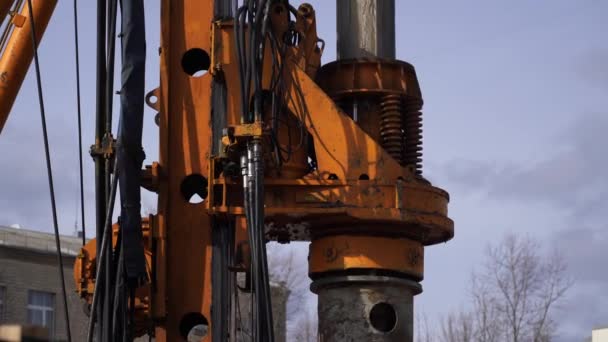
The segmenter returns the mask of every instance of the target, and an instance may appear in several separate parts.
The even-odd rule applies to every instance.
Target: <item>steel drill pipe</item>
[[[372,217],[353,225],[335,226],[312,238],[309,256],[309,275],[313,281],[310,289],[318,295],[318,330],[321,341],[413,341],[413,297],[422,291],[423,265],[425,238],[411,233],[413,229],[427,229],[423,221],[412,222],[406,229],[384,232],[385,223]],[[396,162],[411,175],[397,178],[397,198],[404,194],[407,198],[419,200],[423,197],[409,189],[403,191],[404,184],[426,187],[416,176],[421,173],[421,112],[422,98],[413,66],[395,59],[395,2],[383,0],[337,0],[338,61],[322,68],[317,79],[322,88],[334,99],[338,99],[346,113]],[[365,181],[374,179],[374,175],[364,174],[359,179]]]
[[[337,55],[339,60],[346,59],[366,58],[370,57],[388,59],[395,59],[395,0],[337,0]]]
[[[341,275],[322,278],[312,283],[311,290],[319,295],[318,309],[319,319],[318,331],[321,341],[377,341],[396,342],[413,341],[413,297],[421,292],[421,287],[416,281],[392,277],[373,275]]]
[[[31,27],[30,20],[24,20],[20,27],[15,26],[10,38],[0,59],[0,132],[1,132],[7,119],[33,58],[33,45],[31,42]],[[32,8],[34,15],[34,19],[37,44],[39,44],[49,22],[57,3],[57,0],[40,0],[33,2]],[[26,2],[20,14],[24,18],[29,19],[29,7]]]

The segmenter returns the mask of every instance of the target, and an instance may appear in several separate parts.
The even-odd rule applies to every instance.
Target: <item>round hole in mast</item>
[[[183,179],[180,185],[180,191],[184,199],[188,202],[192,204],[198,204],[204,202],[208,195],[208,182],[207,178],[199,174],[191,174]]]
[[[209,326],[208,321],[201,313],[195,312],[191,312],[185,315],[180,319],[179,329],[181,336],[189,342],[201,341],[207,334]]]
[[[373,328],[381,332],[386,333],[391,331],[395,328],[397,321],[397,316],[396,312],[394,308],[391,304],[385,302],[381,302],[374,305],[370,311],[369,316],[369,320]]]
[[[192,48],[185,52],[182,58],[181,63],[183,71],[187,74],[193,77],[200,77],[206,74],[210,67],[211,62],[209,54],[205,50],[198,48]]]

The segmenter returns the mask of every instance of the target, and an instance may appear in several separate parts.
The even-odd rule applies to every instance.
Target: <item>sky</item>
[[[608,19],[608,2],[599,0],[513,0],[409,1],[397,0],[397,57],[413,64],[416,68],[424,98],[424,174],[432,183],[450,192],[449,216],[456,222],[454,240],[426,249],[424,292],[416,298],[416,310],[436,322],[443,314],[467,306],[470,272],[483,263],[485,247],[510,232],[525,234],[542,241],[546,249],[555,248],[563,254],[568,265],[568,274],[576,281],[556,315],[559,325],[556,335],[558,341],[583,341],[595,326],[608,324],[608,273],[604,264],[608,258],[608,225],[607,221],[608,179],[605,174],[608,164],[604,147],[608,145]],[[72,235],[78,216],[78,163],[72,1],[60,1],[40,47],[41,66],[61,231]],[[24,228],[51,232],[52,224],[34,74],[31,68],[0,139],[0,225],[18,224]],[[82,1],[79,5],[86,205],[87,230],[92,233],[94,220],[93,162],[86,151],[93,141],[95,102],[95,10],[93,1]],[[146,0],[148,55],[147,90],[158,86],[159,0]],[[327,42],[323,63],[335,60],[335,1],[309,1],[317,9],[318,34]],[[157,133],[153,111],[146,110],[144,140],[147,165],[158,158]],[[155,212],[156,198],[144,190],[144,211]],[[301,270],[306,269],[306,245],[294,246],[301,258]]]

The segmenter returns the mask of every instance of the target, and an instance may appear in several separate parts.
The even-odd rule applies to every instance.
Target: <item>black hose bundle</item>
[[[268,13],[271,0],[244,0],[243,6],[239,6],[238,0],[234,0],[233,4],[235,35],[235,42],[239,67],[239,74],[241,81],[241,112],[242,121],[250,123],[256,120],[261,120],[262,100],[261,84],[264,47],[268,18]],[[251,113],[249,103],[252,85],[254,89],[253,113]],[[249,39],[249,44],[245,43],[247,38]],[[249,34],[247,37],[245,28]]]
[[[263,145],[260,137],[251,139],[242,158],[244,202],[251,253],[251,295],[252,299],[251,314],[251,332],[254,341],[274,342],[272,311],[264,227],[264,176]],[[245,123],[262,122],[263,99],[262,80],[264,49],[268,26],[268,16],[271,0],[245,0],[241,7],[237,1],[233,2],[235,41],[239,67],[241,102],[241,121]],[[253,109],[249,104],[253,87]],[[245,27],[250,35],[245,34]],[[248,45],[244,42],[249,38]]]
[[[120,98],[121,106],[117,142],[114,155],[97,163],[106,165],[96,173],[98,224],[97,240],[98,246],[98,260],[94,294],[87,333],[87,341],[93,341],[94,330],[97,325],[96,339],[102,341],[133,340],[135,289],[147,281],[147,273],[141,226],[140,170],[144,157],[142,146],[143,116],[146,47],[145,40],[144,0],[99,0],[98,5],[98,94],[97,137],[111,140],[115,60],[114,59],[118,6],[121,6],[121,81]],[[120,190],[121,213],[120,217],[119,243],[114,250],[111,243],[111,222],[118,185]]]

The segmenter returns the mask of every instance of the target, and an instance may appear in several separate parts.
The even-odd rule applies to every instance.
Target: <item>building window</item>
[[[0,286],[0,323],[4,322],[5,318],[5,309],[6,293],[6,289],[4,286]]]
[[[48,328],[49,332],[49,336],[54,337],[54,314],[55,296],[53,293],[30,290],[28,294],[27,319],[29,324],[41,326]]]

